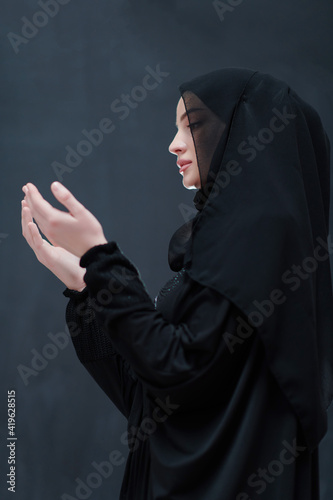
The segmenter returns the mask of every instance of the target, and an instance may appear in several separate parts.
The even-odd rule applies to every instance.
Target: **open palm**
[[[80,267],[79,263],[80,259],[65,249],[55,244],[50,244],[47,240],[43,239],[36,224],[34,222],[30,210],[26,201],[22,199],[22,233],[31,248],[34,252],[38,260],[62,281],[69,289],[81,291],[85,287],[85,283],[83,277],[85,273],[85,269]]]

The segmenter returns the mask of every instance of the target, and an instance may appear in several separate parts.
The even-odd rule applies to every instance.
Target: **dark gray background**
[[[72,172],[63,174],[63,182],[101,221],[108,239],[117,241],[124,252],[138,267],[152,297],[172,274],[167,263],[168,242],[174,231],[184,220],[180,208],[182,203],[191,205],[194,192],[184,189],[174,159],[166,150],[174,134],[175,109],[179,96],[177,85],[199,74],[225,66],[243,66],[267,72],[286,81],[319,111],[332,142],[333,138],[332,99],[333,69],[333,5],[331,0],[245,0],[220,19],[211,1],[187,0],[150,1],[70,0],[25,44],[21,44],[15,52],[8,38],[9,31],[21,36],[24,15],[30,22],[41,7],[36,0],[1,0],[1,182],[0,186],[1,212],[0,238],[1,285],[1,436],[6,437],[6,410],[7,390],[17,389],[17,500],[57,500],[65,493],[75,498],[76,477],[84,480],[93,470],[92,463],[107,460],[111,450],[118,450],[126,457],[126,450],[120,441],[126,421],[80,365],[70,343],[25,385],[17,370],[18,365],[31,366],[33,348],[40,352],[50,342],[49,333],[64,332],[66,299],[62,294],[64,285],[38,262],[21,234],[20,215],[23,183],[34,182],[46,198],[57,206],[48,187],[57,177],[51,166],[54,161],[64,163],[67,146],[75,147],[83,139],[82,130],[96,128],[103,117],[113,119],[116,129],[94,148]],[[157,68],[170,74],[123,120],[109,109],[113,101],[142,83],[147,67]],[[332,464],[333,460],[333,412],[331,408],[331,425],[321,447],[322,500],[331,499],[333,494]],[[117,500],[124,470],[121,464],[88,498]],[[1,498],[11,498],[6,489],[7,449],[1,440]]]

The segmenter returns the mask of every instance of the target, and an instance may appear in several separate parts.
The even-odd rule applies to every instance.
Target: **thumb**
[[[51,189],[53,194],[59,202],[63,204],[69,211],[74,217],[78,216],[85,208],[73,195],[68,189],[59,182],[57,180],[51,184]]]

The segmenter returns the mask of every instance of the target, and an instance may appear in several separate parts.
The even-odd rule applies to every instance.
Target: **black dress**
[[[246,321],[246,317],[227,299],[215,291],[192,280],[184,267],[169,280],[152,302],[136,268],[113,241],[90,249],[81,259],[81,263],[87,270],[85,277],[86,287],[81,293],[65,289],[64,295],[70,298],[65,315],[78,358],[91,375],[128,420],[128,430],[124,441],[128,444],[129,452],[120,496],[122,500],[319,500],[318,448],[311,453],[305,447],[301,428],[294,412],[268,367],[262,342]],[[227,341],[237,331],[243,334],[243,341],[235,345]]]

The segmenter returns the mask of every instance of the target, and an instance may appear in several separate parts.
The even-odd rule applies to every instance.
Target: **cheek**
[[[193,155],[192,153],[193,163],[193,171],[198,175],[199,175],[199,171],[197,159],[196,153],[194,148],[193,150]]]
[[[198,167],[196,164],[195,177],[196,175],[196,182],[199,182],[201,185],[201,179]]]
[[[196,151],[192,136],[191,136],[188,141],[189,147],[189,151],[190,149],[192,157],[197,163]]]

